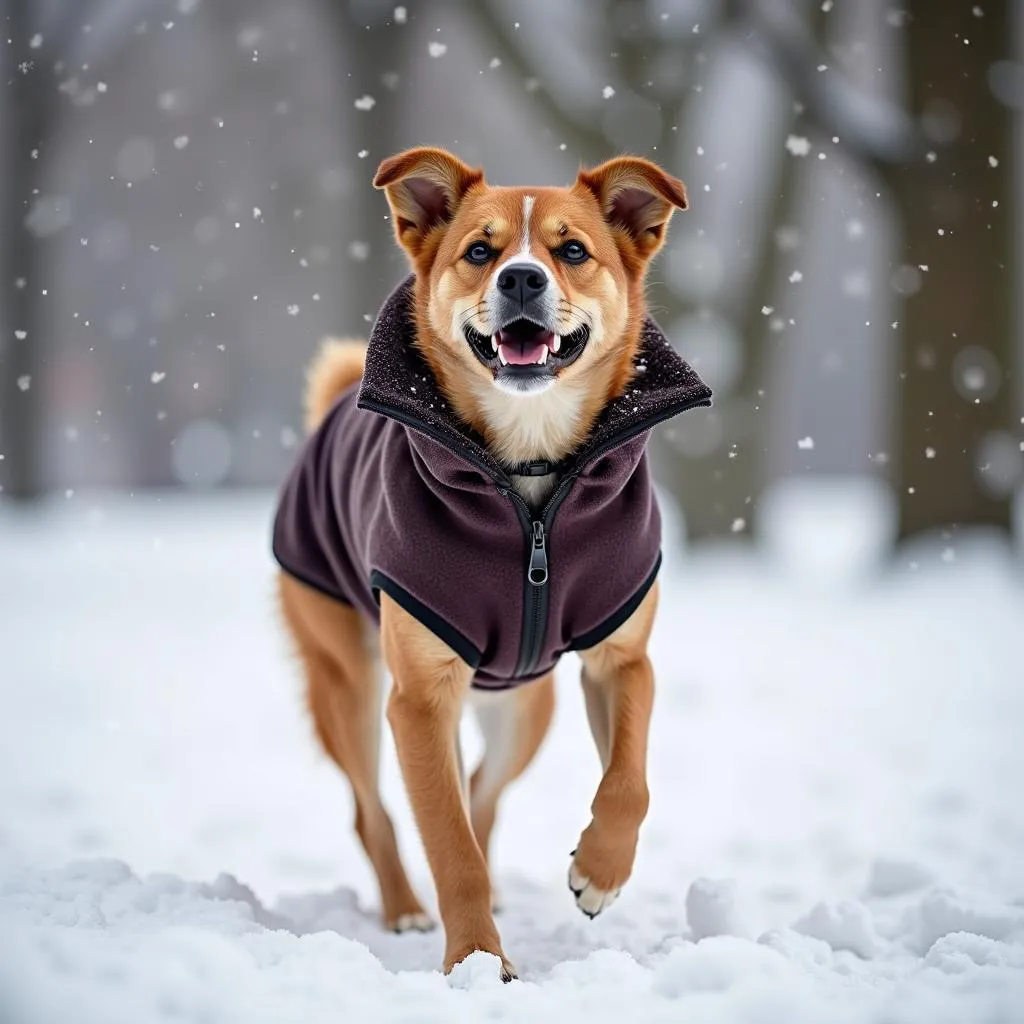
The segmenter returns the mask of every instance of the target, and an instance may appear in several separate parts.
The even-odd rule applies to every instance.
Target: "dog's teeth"
[[[541,365],[545,364],[547,360],[549,350],[547,346],[543,346],[541,355],[537,362]]]
[[[504,353],[502,347],[498,347],[498,352],[500,363],[503,365],[507,365],[507,360]]]
[[[499,344],[498,342],[497,335],[492,335],[491,339],[492,343],[492,351],[497,352],[499,348]]]
[[[556,354],[559,352],[561,344],[561,336],[557,334],[554,334],[553,339],[551,346],[551,351]]]

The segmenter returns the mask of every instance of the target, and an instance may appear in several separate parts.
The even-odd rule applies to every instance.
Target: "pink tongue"
[[[547,346],[544,342],[535,343],[509,342],[502,342],[499,347],[502,355],[508,364],[519,365],[535,364],[539,362]]]
[[[533,339],[529,340],[516,339],[501,331],[499,335],[499,346],[501,354],[508,364],[519,365],[528,365],[538,363],[553,340],[553,334],[549,332],[542,332]]]

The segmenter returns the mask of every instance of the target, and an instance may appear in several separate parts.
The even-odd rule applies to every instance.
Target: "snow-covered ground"
[[[523,980],[504,987],[481,954],[444,979],[439,934],[391,936],[377,927],[372,879],[354,838],[347,785],[312,745],[295,672],[274,616],[266,538],[271,496],[222,499],[81,497],[30,517],[0,513],[0,1019],[6,1024],[144,1024],[158,1020],[219,1022],[555,1021],[972,1022],[1024,1022],[1024,595],[1020,560],[983,541],[925,546],[885,572],[872,559],[884,538],[885,515],[864,518],[874,507],[838,493],[781,500],[769,515],[768,545],[757,555],[726,551],[687,558],[669,549],[654,654],[660,684],[650,759],[652,802],[633,879],[616,906],[591,923],[575,909],[564,876],[599,774],[570,660],[561,672],[557,721],[540,757],[504,803],[497,842],[497,873],[506,906],[499,927]],[[428,899],[429,877],[389,748],[383,775],[410,869]]]

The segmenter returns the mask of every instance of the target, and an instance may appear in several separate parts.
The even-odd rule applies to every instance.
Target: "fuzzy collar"
[[[393,291],[380,310],[370,334],[365,369],[358,400],[359,407],[396,419],[436,440],[501,483],[508,484],[507,474],[487,449],[482,437],[459,419],[443,395],[426,361],[415,347],[414,278],[412,274]],[[691,408],[711,405],[712,392],[693,369],[678,355],[653,319],[645,318],[636,360],[637,372],[625,393],[610,403],[600,415],[585,442],[565,462],[567,472],[579,472],[592,458],[667,419]]]

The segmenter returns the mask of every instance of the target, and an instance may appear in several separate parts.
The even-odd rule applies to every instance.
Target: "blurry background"
[[[334,930],[368,945],[389,969],[435,967],[441,936],[385,936],[375,923],[376,885],[352,832],[348,784],[313,744],[299,677],[275,612],[269,526],[276,491],[299,445],[302,369],[324,333],[366,333],[382,299],[407,271],[371,178],[380,159],[414,143],[446,146],[502,184],[571,183],[578,167],[626,150],[652,157],[685,180],[691,197],[651,275],[651,306],[673,341],[715,389],[715,406],[673,420],[651,442],[667,518],[660,608],[651,648],[659,686],[650,747],[651,808],[629,892],[598,922],[583,921],[565,892],[565,859],[585,823],[600,768],[583,716],[574,655],[562,660],[553,735],[503,806],[496,853],[506,944],[527,978],[604,946],[628,950],[653,973],[676,938],[702,934],[686,890],[701,876],[736,883],[738,935],[794,925],[836,947],[793,945],[788,967],[826,987],[829,1008],[879,1000],[870,1020],[1016,1020],[1022,989],[1005,988],[1002,1014],[979,1003],[1022,956],[998,941],[1024,932],[1024,692],[1022,670],[1022,147],[1024,0],[208,0],[0,0],[0,948],[0,1017],[8,990],[74,1008],[17,1021],[154,1019],[121,1011],[121,979],[166,978],[159,1019],[181,1005],[180,976],[210,996],[194,1019],[223,1020],[210,1008],[267,991],[227,977],[247,939],[199,898],[184,917],[162,894],[226,872],[253,887],[244,910],[296,932]],[[416,886],[429,895],[430,880],[385,728],[382,782]],[[280,932],[282,985],[297,1003],[272,1019],[310,1020],[313,948]],[[763,950],[752,946],[736,965],[692,968],[698,1005],[734,977],[746,1020]],[[346,1019],[330,946],[321,945],[324,1020]],[[763,998],[773,1019],[825,1020],[829,1013]],[[594,968],[625,999],[638,990],[606,960]],[[144,883],[145,898],[121,895],[148,871],[174,873]],[[876,932],[875,961],[849,959]],[[175,926],[196,922],[194,956]],[[921,996],[944,968],[950,985]],[[480,748],[467,723],[467,761]]]
[[[0,77],[5,87],[0,157],[0,503],[106,488],[277,486],[300,440],[299,398],[303,365],[324,333],[366,333],[381,300],[406,271],[371,179],[380,158],[414,143],[448,146],[499,184],[570,183],[578,166],[626,150],[652,157],[688,182],[692,209],[674,220],[668,247],[652,274],[651,306],[679,348],[716,390],[716,408],[681,419],[660,433],[653,447],[663,485],[680,500],[691,541],[755,536],[766,487],[794,476],[840,475],[885,481],[893,535],[983,523],[1009,533],[1024,468],[1021,373],[1022,5],[1008,0],[578,0],[413,0],[400,6],[366,0],[5,0],[0,5]]]

